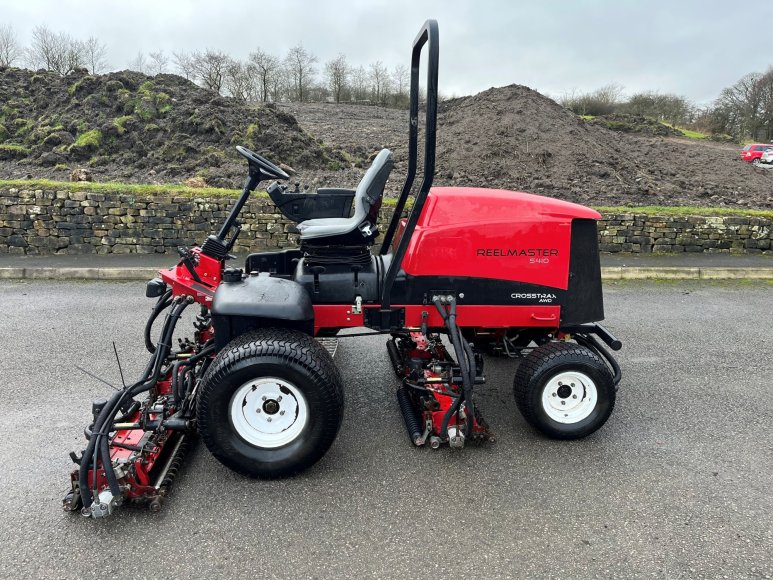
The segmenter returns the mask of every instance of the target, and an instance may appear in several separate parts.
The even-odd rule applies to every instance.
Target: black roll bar
[[[438,85],[439,34],[437,21],[430,19],[425,22],[413,43],[411,70],[408,171],[403,188],[380,250],[381,255],[388,253],[414,182],[417,164],[417,148],[419,93],[419,78],[421,54],[424,44],[428,45],[427,87],[425,129],[424,173],[422,182],[414,202],[403,233],[399,241],[385,276],[381,299],[382,320],[387,320],[391,305],[391,291],[396,277],[401,267],[404,256],[434,179],[435,167]]]

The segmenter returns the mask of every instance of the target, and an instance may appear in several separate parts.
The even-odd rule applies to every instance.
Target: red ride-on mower
[[[604,318],[596,223],[599,213],[578,205],[524,193],[462,187],[432,188],[435,164],[438,52],[438,25],[430,19],[417,36],[412,51],[408,173],[393,216],[376,251],[373,245],[379,233],[378,212],[393,164],[391,151],[382,149],[356,189],[322,189],[313,194],[289,192],[275,181],[267,191],[282,213],[297,224],[300,248],[250,254],[243,269],[225,267],[240,228],[237,218],[248,197],[261,181],[288,177],[279,167],[245,148],[236,148],[248,160],[249,176],[240,197],[223,226],[199,247],[180,250],[181,262],[147,284],[147,296],[158,298],[145,330],[145,343],[152,356],[140,380],[93,405],[93,422],[85,431],[88,443],[77,463],[64,507],[94,517],[105,517],[124,500],[144,502],[157,511],[179,467],[188,438],[198,432],[213,455],[229,468],[251,477],[272,478],[296,473],[319,461],[334,441],[342,420],[344,401],[342,380],[331,355],[321,343],[348,328],[361,327],[390,336],[386,348],[401,384],[396,397],[413,446],[456,447],[493,438],[475,402],[474,390],[484,384],[483,352],[522,358],[514,378],[515,402],[528,423],[547,436],[562,439],[581,438],[601,428],[612,412],[621,370],[607,349],[618,350],[622,344],[596,322]],[[423,179],[406,218],[402,217],[416,177],[420,58],[425,43],[428,51]],[[173,346],[173,332],[184,310],[195,304],[198,309],[193,336]],[[159,335],[152,326],[165,313]]]

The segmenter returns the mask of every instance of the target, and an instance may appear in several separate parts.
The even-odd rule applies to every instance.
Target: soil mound
[[[515,85],[490,89],[477,95],[441,102],[438,115],[437,184],[497,187],[514,190],[522,190],[593,205],[677,205],[773,208],[773,169],[757,168],[738,160],[739,145],[673,136],[670,129],[647,119],[613,117],[609,120],[640,128],[632,132],[617,131],[585,121],[541,94],[526,87]],[[396,164],[386,191],[391,195],[398,194],[406,171],[408,112],[352,104],[298,103],[279,106],[296,116],[301,126],[327,143],[344,150],[355,168],[340,173],[314,171],[314,180],[329,185],[355,185],[372,152],[387,146],[395,152]]]
[[[588,123],[543,95],[526,87],[512,85],[488,90],[477,95],[444,102],[439,114],[438,147],[439,182],[484,183],[488,186],[531,191],[582,203],[597,205],[679,205],[773,207],[773,171],[755,168],[738,160],[738,146],[684,138],[636,135],[614,131]]]
[[[300,128],[293,116],[270,105],[248,105],[204,89],[176,75],[160,75],[152,77],[129,71],[93,76],[80,72],[63,77],[47,72],[8,68],[0,70],[0,175],[7,179],[29,175],[64,179],[75,166],[88,166],[99,181],[116,180],[138,182],[176,182],[191,177],[200,177],[213,186],[239,187],[246,173],[246,164],[234,150],[234,145],[243,144],[271,159],[283,162],[298,170],[340,167],[344,160],[341,154],[320,144]]]

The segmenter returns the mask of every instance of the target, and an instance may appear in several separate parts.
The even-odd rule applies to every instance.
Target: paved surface
[[[535,435],[516,412],[510,389],[516,363],[506,360],[487,361],[488,384],[478,390],[481,408],[499,437],[496,444],[456,452],[414,449],[409,445],[394,397],[395,384],[381,337],[341,340],[337,357],[346,381],[347,411],[342,431],[325,459],[300,477],[272,482],[252,481],[229,472],[198,446],[177,482],[173,496],[159,515],[126,507],[110,520],[97,522],[58,511],[71,467],[67,453],[84,445],[80,430],[89,420],[89,400],[106,395],[106,387],[78,374],[75,363],[117,382],[110,341],[115,338],[128,375],[137,376],[144,362],[141,329],[150,307],[141,283],[0,282],[3,338],[0,367],[0,577],[190,577],[434,577],[547,577],[764,578],[773,576],[772,385],[770,354],[773,344],[773,286],[769,283],[619,283],[606,285],[607,325],[625,342],[619,358],[624,374],[616,410],[603,430],[580,442],[555,442]]]

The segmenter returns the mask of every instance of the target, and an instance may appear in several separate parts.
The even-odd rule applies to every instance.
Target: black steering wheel
[[[236,150],[247,159],[251,167],[255,164],[266,176],[278,179],[289,179],[289,175],[280,168],[265,158],[246,148],[241,146],[236,146]]]

